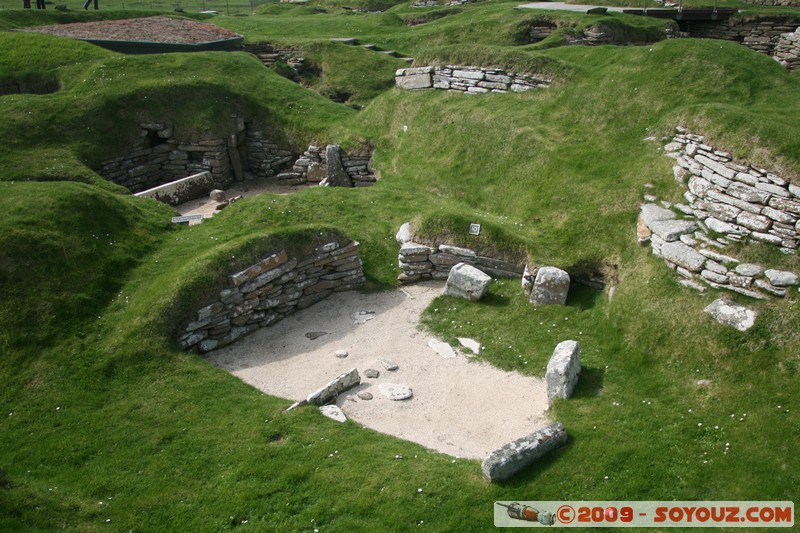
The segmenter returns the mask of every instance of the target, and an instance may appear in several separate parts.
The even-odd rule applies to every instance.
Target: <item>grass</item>
[[[645,47],[538,47],[517,42],[514,32],[534,15],[511,10],[511,2],[485,2],[413,27],[403,21],[415,10],[402,4],[383,14],[344,14],[340,7],[271,4],[254,16],[213,19],[246,35],[248,40],[288,42],[300,46],[320,74],[308,81],[315,90],[346,93],[365,108],[359,113],[272,73],[246,53],[124,56],[49,36],[0,31],[2,80],[57,80],[60,91],[0,96],[0,293],[0,466],[7,472],[7,487],[0,487],[0,529],[12,531],[176,531],[307,531],[488,530],[494,500],[792,500],[800,483],[794,443],[800,436],[796,401],[800,308],[795,290],[784,300],[745,303],[760,313],[755,328],[746,334],[722,327],[701,311],[719,294],[698,295],[678,286],[672,273],[633,240],[636,212],[647,182],[661,199],[679,200],[668,160],[648,137],[666,138],[678,123],[708,136],[709,142],[796,180],[800,174],[800,133],[796,120],[800,80],[770,59],[731,42],[670,40]],[[279,245],[301,252],[324,236],[343,235],[360,241],[370,291],[393,286],[398,272],[395,231],[410,219],[424,237],[474,245],[465,233],[468,222],[482,223],[481,248],[574,270],[605,271],[613,292],[576,287],[565,307],[531,307],[515,280],[495,281],[481,303],[439,297],[423,315],[424,325],[447,341],[470,335],[486,347],[478,358],[502,368],[540,377],[557,342],[570,338],[580,341],[583,370],[574,398],[555,404],[549,416],[566,424],[569,444],[505,484],[489,485],[481,479],[477,461],[454,459],[350,423],[336,424],[309,408],[281,413],[290,401],[264,395],[175,345],[175,328],[231,272]],[[202,225],[189,228],[169,225],[170,207],[132,197],[92,172],[98,162],[120,152],[140,122],[170,120],[178,133],[226,132],[233,113],[264,124],[277,139],[300,148],[309,142],[374,143],[379,183],[367,189],[314,188],[288,196],[265,195],[243,199]],[[428,62],[500,63],[555,78],[550,90],[478,97],[430,92],[404,92],[387,86],[395,61],[354,47],[326,42],[331,37],[356,37]],[[798,259],[755,246],[735,253],[797,272]],[[619,16],[627,32],[660,28]],[[1,27],[19,25],[19,12],[1,11]],[[588,25],[590,17],[576,17],[565,24]]]

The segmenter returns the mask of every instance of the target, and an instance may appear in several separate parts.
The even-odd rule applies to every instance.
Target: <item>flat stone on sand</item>
[[[410,387],[404,384],[382,383],[379,386],[379,390],[390,400],[399,401],[408,399],[412,397],[412,391]]]
[[[336,421],[341,422],[345,422],[347,419],[344,413],[341,408],[336,405],[326,405],[320,407],[320,412],[325,416]]]
[[[428,346],[436,352],[443,358],[453,358],[457,355],[454,349],[447,343],[437,339],[433,338],[428,341]]]

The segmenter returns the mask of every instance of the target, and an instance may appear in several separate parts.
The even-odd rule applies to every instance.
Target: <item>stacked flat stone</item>
[[[358,242],[334,240],[317,248],[310,256],[303,258],[291,258],[285,250],[280,250],[244,270],[229,276],[227,287],[220,292],[217,299],[197,311],[195,320],[188,324],[179,340],[182,346],[204,353],[226,345],[259,328],[269,326],[300,309],[306,308],[336,292],[355,289],[365,282]]]
[[[759,265],[742,263],[734,257],[720,253],[718,249],[722,244],[702,231],[697,231],[695,222],[688,220],[678,220],[675,212],[653,204],[647,204],[642,206],[639,218],[638,236],[640,244],[650,243],[653,254],[664,259],[667,265],[682,277],[682,285],[704,292],[707,286],[728,290],[754,298],[763,299],[768,295],[785,296],[789,287],[799,284],[797,276],[790,272],[766,269]]]
[[[790,70],[800,69],[800,26],[795,32],[782,34],[775,47],[774,53],[773,57],[785,67]]]
[[[398,277],[399,281],[406,283],[424,280],[447,280],[453,266],[463,262],[495,277],[518,278],[524,270],[524,265],[509,262],[478,255],[474,250],[443,244],[436,246],[430,246],[413,242],[403,242],[398,257],[401,273]]]
[[[170,125],[158,123],[142,123],[140,127],[140,140],[133,145],[125,155],[103,161],[97,172],[106,179],[127,188],[134,193],[153,188],[192,175],[207,171],[211,173],[217,188],[224,188],[234,180],[229,157],[229,144],[237,146],[240,141],[244,141],[244,130],[231,139],[227,138],[208,137],[200,139],[182,139],[176,137]]]
[[[654,255],[662,257],[668,265],[684,278],[681,284],[704,292],[707,285],[762,299],[768,296],[785,296],[789,288],[799,284],[795,273],[765,268],[759,265],[742,263],[734,257],[719,252],[732,242],[749,239],[777,245],[786,253],[794,253],[798,246],[800,221],[800,189],[767,170],[733,163],[730,155],[705,144],[703,137],[680,130],[675,140],[665,147],[667,154],[679,161],[673,170],[677,180],[683,184],[688,175],[688,190],[684,195],[691,205],[674,205],[688,219],[679,219],[675,211],[653,204],[642,205],[636,233],[640,244],[650,243]],[[708,230],[725,235],[714,239]]]
[[[435,89],[466,93],[493,93],[521,92],[537,88],[544,88],[549,86],[553,80],[526,75],[510,73],[503,69],[484,68],[473,66],[460,66],[449,65],[445,66],[432,66],[398,69],[395,74],[396,85],[403,89]]]
[[[705,144],[703,136],[681,133],[665,149],[668,155],[677,159],[677,167],[673,169],[677,180],[681,181],[688,176],[688,190],[684,195],[692,210],[688,212],[702,222],[697,225],[724,235],[725,239],[733,241],[752,240],[764,242],[781,247],[787,253],[797,249],[800,244],[800,188],[768,170],[735,163],[730,155]]]

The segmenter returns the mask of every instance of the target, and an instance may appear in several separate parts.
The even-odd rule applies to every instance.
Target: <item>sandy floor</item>
[[[428,346],[431,336],[416,329],[420,314],[443,289],[442,283],[425,283],[376,294],[339,293],[268,328],[264,328],[232,346],[208,354],[208,360],[266,393],[291,400],[300,400],[337,376],[355,367],[361,374],[361,385],[339,396],[338,403],[348,418],[378,431],[396,436],[457,457],[480,458],[513,439],[529,434],[548,422],[544,413],[547,407],[546,386],[542,380],[502,371],[488,365],[470,361],[460,353],[455,357],[445,358]],[[405,384],[413,390],[413,398],[401,401],[390,401],[377,389],[380,383]],[[352,317],[362,311],[375,312],[374,318],[359,325]],[[398,370],[387,371],[380,359],[392,361],[398,365]],[[367,369],[379,370],[380,376],[374,379],[364,377]],[[355,394],[364,391],[371,393],[374,399],[364,401]],[[312,341],[306,333],[327,332]],[[336,350],[347,350],[346,359],[335,356]]]

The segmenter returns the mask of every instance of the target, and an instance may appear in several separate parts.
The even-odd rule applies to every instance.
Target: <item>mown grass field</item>
[[[638,47],[573,47],[519,42],[519,32],[536,14],[512,9],[513,2],[483,2],[413,26],[404,21],[422,12],[402,3],[381,14],[349,14],[335,4],[262,6],[256,15],[210,19],[245,35],[249,42],[274,41],[301,46],[319,70],[307,89],[272,72],[244,52],[124,56],[70,40],[10,31],[0,31],[0,82],[58,83],[54,93],[0,95],[0,469],[0,531],[21,531],[457,531],[491,530],[494,500],[795,500],[800,482],[798,395],[800,308],[796,289],[786,299],[744,303],[760,312],[756,326],[746,334],[722,327],[701,312],[718,294],[699,295],[677,285],[673,273],[634,240],[635,220],[646,182],[661,199],[677,201],[681,194],[658,143],[680,125],[707,136],[709,142],[800,183],[800,76],[736,43],[685,39]],[[495,249],[523,253],[536,263],[606,271],[616,294],[581,287],[571,292],[567,307],[531,308],[515,280],[495,281],[484,303],[438,298],[424,315],[424,325],[447,339],[471,335],[487,347],[480,357],[502,368],[540,377],[556,343],[571,338],[580,341],[583,371],[574,399],[556,404],[549,415],[567,426],[569,444],[506,483],[491,485],[482,480],[478,462],[451,458],[350,423],[337,424],[309,408],[282,413],[289,401],[264,395],[176,346],[176,329],[225,273],[247,264],[277,241],[302,247],[314,233],[332,228],[360,241],[370,291],[393,286],[398,273],[396,229],[411,219],[431,235],[446,234],[469,243],[464,221],[483,223]],[[287,196],[264,195],[242,200],[198,227],[171,226],[171,208],[135,198],[93,173],[100,161],[123,152],[139,122],[170,121],[178,132],[230,131],[232,114],[251,117],[286,143],[302,149],[310,143],[374,144],[379,184],[365,189],[315,188]],[[328,40],[332,37],[354,37],[426,62],[500,64],[555,78],[550,90],[470,97],[438,92],[403,92],[391,87],[398,60]],[[603,18],[631,35],[662,31],[665,23],[612,15]],[[773,253],[761,247],[739,252],[783,269],[800,270],[797,257]],[[3,30],[36,23],[46,15],[0,10]],[[77,14],[71,5],[67,14],[47,11],[47,23],[136,13]],[[564,27],[584,27],[599,19],[564,14]],[[323,97],[334,92],[351,95],[345,104]]]

